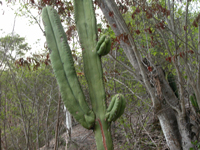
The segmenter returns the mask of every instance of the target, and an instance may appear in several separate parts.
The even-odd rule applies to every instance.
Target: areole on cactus
[[[88,129],[93,129],[95,134],[95,138],[98,150],[112,150],[113,148],[112,140],[110,130],[110,124],[118,118],[123,114],[125,108],[126,102],[122,94],[118,94],[112,98],[110,105],[107,110],[105,101],[106,97],[105,92],[103,79],[103,75],[101,63],[101,56],[108,54],[110,50],[111,44],[110,39],[106,36],[102,36],[98,42],[96,20],[92,0],[74,0],[74,6],[75,20],[80,42],[82,48],[82,52],[84,65],[84,70],[89,89],[90,98],[92,106],[91,110],[85,100],[85,97],[83,93],[75,71],[74,64],[70,48],[68,44],[66,35],[62,26],[59,16],[54,8],[50,6],[43,8],[42,14],[43,22],[45,27],[45,31],[47,43],[48,47],[51,52],[50,58],[52,63],[52,65],[60,90],[62,98],[66,107],[69,111],[80,124],[84,127]]]

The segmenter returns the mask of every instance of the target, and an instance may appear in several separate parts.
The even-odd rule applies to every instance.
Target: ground
[[[61,135],[60,138],[61,139],[59,143],[60,146],[59,146],[58,150],[96,150],[96,146],[94,136],[94,134],[92,130],[88,130],[84,128],[79,124],[75,126],[73,126],[73,128],[71,136],[71,141],[68,136],[67,138],[67,134],[66,132]],[[56,139],[53,139],[50,141],[49,148],[45,147],[47,146],[44,146],[39,150],[54,150],[55,140]],[[120,141],[118,140],[114,140],[114,150],[120,150]],[[66,146],[66,141],[62,141],[65,139],[68,139],[68,149]],[[114,136],[117,138],[117,135]]]
[[[124,126],[120,126],[119,124],[115,123],[116,126],[114,128],[114,123],[112,123],[112,131],[116,130],[114,131],[116,132],[112,132],[112,135],[114,143],[114,150],[125,150],[123,149],[130,150],[168,150],[168,147],[165,140],[158,120],[152,119],[146,124],[145,129],[145,131],[139,124],[138,125],[136,120],[132,119],[133,120],[132,125],[132,131]],[[58,150],[96,150],[96,145],[94,137],[94,134],[92,130],[88,130],[84,128],[79,124],[75,123],[73,127],[71,135],[71,139],[68,137],[66,132],[59,136],[59,146]],[[55,150],[54,146],[55,144],[55,138],[50,141],[49,147],[44,146],[39,150]],[[127,137],[131,135],[131,137],[127,138]],[[66,145],[67,142],[67,147]]]

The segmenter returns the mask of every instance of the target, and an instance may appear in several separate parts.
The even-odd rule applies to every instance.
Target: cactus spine
[[[48,6],[44,8],[43,7],[42,16],[45,28],[46,37],[48,46],[51,52],[51,60],[53,69],[59,86],[64,103],[70,112],[81,125],[86,128],[94,130],[97,147],[98,150],[112,150],[113,148],[112,140],[110,130],[110,124],[122,115],[124,111],[126,103],[123,95],[118,94],[113,97],[109,107],[106,110],[106,105],[105,100],[106,98],[103,80],[103,76],[101,62],[101,56],[105,55],[109,52],[111,44],[109,37],[104,36],[97,42],[98,39],[97,34],[96,20],[92,0],[74,0],[74,6],[75,20],[78,32],[81,45],[84,64],[84,70],[89,89],[89,93],[92,106],[92,111],[88,106],[78,80],[74,66],[70,48],[67,42],[67,38],[60,21],[60,19],[56,11],[52,7]]]

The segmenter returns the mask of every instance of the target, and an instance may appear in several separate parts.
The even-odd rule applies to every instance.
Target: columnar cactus
[[[105,100],[106,98],[103,80],[103,75],[101,63],[101,56],[105,55],[110,52],[111,43],[110,39],[106,36],[101,37],[98,42],[96,20],[94,12],[93,4],[92,0],[74,0],[75,19],[76,25],[78,32],[81,45],[84,64],[84,70],[88,85],[89,89],[89,93],[92,106],[91,110],[86,102],[86,101],[78,80],[74,66],[73,60],[70,48],[68,44],[66,35],[61,24],[60,19],[55,9],[50,6],[43,8],[42,15],[43,21],[45,28],[47,43],[49,49],[51,53],[50,57],[51,59],[53,69],[60,89],[62,98],[66,107],[78,122],[85,128],[94,130],[97,147],[98,150],[112,150],[113,148],[112,140],[110,130],[110,124],[118,118],[123,114],[125,108],[126,102],[123,95],[119,94],[115,95],[112,100],[107,110]]]

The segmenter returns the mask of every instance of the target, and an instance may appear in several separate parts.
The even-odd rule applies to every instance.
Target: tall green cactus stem
[[[103,76],[101,62],[101,56],[106,55],[109,51],[111,46],[111,42],[108,37],[104,36],[97,42],[97,33],[96,20],[94,12],[93,4],[92,0],[74,0],[74,6],[75,20],[77,28],[82,49],[83,60],[84,64],[84,70],[88,85],[89,89],[90,98],[92,106],[92,110],[90,110],[85,100],[83,93],[76,75],[75,69],[73,64],[73,60],[69,46],[67,42],[67,38],[65,33],[62,27],[59,17],[57,13],[53,8],[49,6],[43,9],[42,16],[45,28],[46,37],[48,46],[51,52],[51,60],[53,68],[61,93],[62,98],[67,108],[77,121],[81,123],[83,127],[94,130],[97,147],[98,150],[112,150],[113,147],[110,129],[110,124],[122,115],[124,111],[126,103],[123,96],[119,94],[113,97],[113,98],[107,110],[105,100],[106,98],[103,80]]]
[[[89,108],[85,100],[84,95],[80,86],[76,73],[73,62],[71,51],[67,42],[67,38],[60,21],[59,15],[57,14],[56,10],[49,6],[43,9],[42,14],[43,21],[45,28],[45,32],[48,46],[51,52],[50,59],[51,57],[52,65],[53,69],[58,83],[60,88],[62,98],[65,104],[70,112],[75,118],[76,120],[82,124],[82,126],[88,129],[92,128],[94,124],[95,118],[95,116],[93,112]]]
[[[92,0],[74,0],[74,9],[76,26],[78,31],[80,43],[81,43],[83,59],[84,63],[84,70],[88,85],[89,89],[90,99],[92,104],[92,108],[94,112],[96,115],[96,120],[94,130],[97,148],[99,150],[112,150],[113,148],[112,140],[111,136],[110,127],[110,123],[106,121],[105,115],[106,113],[106,105],[105,101],[106,97],[105,92],[103,80],[103,75],[101,63],[101,60],[96,50],[98,37],[97,36],[97,31],[96,20],[93,5]]]

